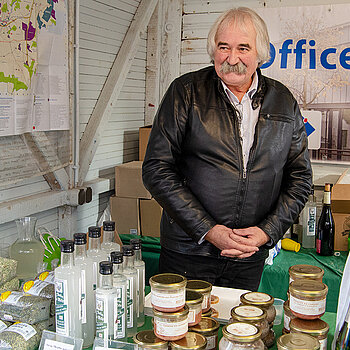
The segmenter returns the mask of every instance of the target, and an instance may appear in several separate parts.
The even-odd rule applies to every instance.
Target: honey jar
[[[189,290],[198,292],[202,294],[203,296],[202,309],[202,313],[205,313],[210,310],[211,306],[211,296],[212,284],[208,282],[201,280],[188,280],[187,283],[186,289]]]

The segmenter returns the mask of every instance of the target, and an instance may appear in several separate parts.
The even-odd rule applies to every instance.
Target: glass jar
[[[289,307],[289,300],[286,300],[283,305],[284,313],[284,326],[282,332],[284,334],[286,334],[290,332],[290,323],[292,319],[296,318],[296,317],[291,311]]]
[[[267,320],[271,328],[276,315],[276,311],[275,308],[273,304],[274,302],[274,298],[268,294],[260,292],[248,292],[241,295],[240,298],[241,303],[245,305],[250,305],[257,306],[265,310],[267,314]]]
[[[213,311],[211,307],[207,312],[203,313],[203,310],[202,313],[202,317],[208,317],[212,316]]]
[[[134,342],[138,345],[138,349],[141,350],[167,350],[168,348],[168,342],[165,341],[159,338],[155,335],[153,330],[145,330],[138,332],[133,338]]]
[[[188,332],[182,339],[175,341],[170,342],[170,349],[175,350],[204,350],[206,347],[207,343],[206,339],[203,335],[193,332]]]
[[[185,304],[185,295],[187,279],[181,275],[169,273],[165,273],[163,274],[159,274],[151,277],[149,281],[151,289],[151,303],[154,309],[159,311],[170,312],[174,312],[179,310],[183,308]]]
[[[289,270],[289,283],[293,282],[294,280],[301,279],[310,279],[315,280],[321,282],[324,274],[324,270],[321,268],[317,266],[300,264],[301,265],[295,265],[290,267]]]
[[[308,350],[316,350],[320,349],[320,345],[317,339],[309,335],[304,334],[300,333],[291,333],[280,336],[277,341],[277,349],[280,350],[299,350],[297,349],[303,350],[307,349]]]
[[[186,304],[189,308],[188,323],[189,326],[193,326],[199,323],[201,319],[202,315],[202,306],[203,296],[201,293],[189,290],[186,290]]]
[[[202,317],[201,321],[196,325],[190,328],[189,330],[198,333],[202,335],[206,338],[207,342],[207,345],[205,350],[213,350],[217,349],[218,339],[219,322],[212,318],[208,317]]]
[[[257,350],[264,350],[264,344],[260,338],[261,334],[260,330],[255,326],[251,324],[242,322],[234,322],[223,327],[222,332],[223,336],[219,343],[219,350],[248,350],[252,349]]]
[[[293,333],[301,333],[310,335],[314,337],[319,340],[320,346],[320,350],[327,350],[327,338],[329,329],[329,325],[321,319],[309,320],[305,320],[298,318],[296,318],[291,321],[290,326],[290,331]]]
[[[163,340],[172,341],[180,339],[184,337],[188,330],[188,324],[187,320],[189,311],[187,304],[182,309],[174,312],[164,312],[153,309],[154,318],[153,320],[154,328],[154,332],[157,337]]]
[[[198,292],[202,294],[203,296],[202,309],[202,313],[204,313],[210,310],[211,306],[211,296],[212,284],[208,282],[201,280],[188,280],[187,283],[186,289],[189,290]]]
[[[316,319],[321,317],[325,313],[326,305],[326,299],[328,288],[324,283],[318,281],[305,279],[300,279],[292,282],[289,286],[290,299],[289,300],[289,306],[292,313],[297,317],[304,319]]]

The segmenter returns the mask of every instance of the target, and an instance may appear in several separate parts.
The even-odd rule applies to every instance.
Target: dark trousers
[[[198,279],[207,281],[216,286],[244,289],[253,291],[257,291],[260,281],[264,266],[265,259],[251,262],[241,261],[194,255],[188,255],[175,252],[162,247],[160,255],[159,266],[160,273],[177,273],[189,279]]]

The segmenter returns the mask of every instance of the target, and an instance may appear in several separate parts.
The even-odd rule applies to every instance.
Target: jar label
[[[25,340],[26,341],[27,341],[32,337],[36,335],[37,333],[34,327],[28,324],[24,323],[18,323],[9,327],[6,331],[9,332],[14,332],[21,335]]]
[[[188,323],[194,323],[195,321],[195,316],[196,314],[194,309],[190,309],[188,315]]]
[[[205,349],[206,350],[216,349],[217,337],[216,335],[211,335],[213,336],[208,336],[206,337],[207,341],[207,345]]]
[[[203,295],[202,308],[204,310],[205,310],[211,307],[211,302],[210,293],[205,293],[207,294],[201,294]]]
[[[254,302],[267,302],[271,300],[271,296],[265,293],[257,292],[251,292],[244,295],[244,296],[246,300]]]
[[[327,337],[324,339],[318,339],[320,344],[320,350],[327,350]]]
[[[160,292],[156,290],[152,289],[151,292],[151,303],[155,306],[168,308],[177,307],[181,306],[185,304],[185,289],[177,291],[176,293],[172,293]]]
[[[290,331],[290,323],[291,319],[288,315],[287,316],[285,312],[284,315],[284,328],[289,331]]]
[[[233,335],[240,336],[250,336],[255,335],[258,331],[257,327],[256,327],[253,325],[246,323],[233,323],[227,326],[227,331]]]
[[[263,312],[260,308],[253,306],[247,305],[243,305],[241,306],[240,306],[235,309],[235,313],[240,316],[247,317],[258,317],[262,315],[263,313]]]
[[[156,333],[162,336],[177,336],[184,335],[188,330],[188,325],[187,316],[184,320],[177,322],[172,322],[162,321],[157,318],[154,318],[154,322],[156,326]]]
[[[321,315],[325,312],[326,306],[326,298],[325,298],[321,300],[313,300],[315,301],[307,300],[303,300],[290,295],[290,309],[295,312],[300,314],[313,316],[316,315]]]

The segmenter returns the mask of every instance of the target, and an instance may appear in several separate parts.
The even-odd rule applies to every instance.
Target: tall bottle
[[[120,341],[126,341],[127,332],[127,323],[126,325],[127,320],[126,316],[127,310],[127,279],[123,273],[123,253],[118,251],[111,253],[111,261],[113,264],[113,269],[114,273],[113,278],[113,285],[117,290],[117,304],[118,308],[117,323],[117,333],[116,338]]]
[[[101,246],[102,251],[106,252],[108,255],[108,257],[110,257],[110,253],[116,251],[120,251],[120,246],[118,243],[114,242],[115,232],[115,222],[113,221],[104,221],[103,224],[103,240]]]
[[[321,214],[318,222],[316,242],[316,251],[319,255],[330,256],[334,254],[334,238],[335,228],[334,221],[331,209],[331,185],[326,182],[324,192],[323,206]]]
[[[139,327],[143,325],[145,321],[144,316],[144,310],[145,288],[145,263],[142,259],[141,246],[142,242],[140,238],[135,238],[130,240],[130,244],[131,244],[134,250],[135,254],[134,267],[136,268],[138,277],[137,290],[137,326]]]
[[[101,250],[101,227],[97,226],[92,226],[88,228],[89,242],[89,247],[87,252],[87,256],[93,260],[93,283],[94,291],[97,287],[98,283],[98,276],[99,262],[108,260],[108,254],[105,252]]]
[[[96,290],[96,337],[106,340],[112,340],[116,339],[117,333],[117,316],[118,312],[117,305],[117,290],[113,286],[113,264],[108,261],[103,261],[99,263],[99,286]]]
[[[80,287],[79,289],[81,294],[80,301],[80,315],[82,326],[82,336],[84,341],[83,346],[84,348],[92,346],[95,335],[95,298],[93,286],[93,277],[91,272],[93,269],[93,260],[87,256],[86,247],[87,240],[86,233],[76,233],[74,236],[74,242],[75,246],[74,257],[75,266],[79,268],[81,277],[80,282]]]
[[[137,300],[136,293],[137,279],[138,279],[137,275],[137,271],[134,267],[134,251],[131,245],[123,245],[122,250],[124,258],[123,269],[123,273],[127,279],[127,337],[134,336],[137,332],[137,324],[136,301]]]
[[[74,266],[74,258],[73,254],[74,250],[74,242],[71,240],[65,240],[61,242],[61,265],[55,269],[55,296],[56,318],[56,333],[66,336],[69,336],[77,338],[82,338],[80,312],[79,313],[80,297],[79,289],[80,279],[80,272],[78,267]]]
[[[347,313],[343,324],[341,328],[337,337],[336,344],[336,350],[350,350],[350,306],[349,304]]]
[[[316,228],[316,203],[314,195],[314,190],[313,187],[310,195],[307,202],[302,212],[301,217],[302,227],[303,231],[302,236],[302,244],[303,248],[315,248]]]

